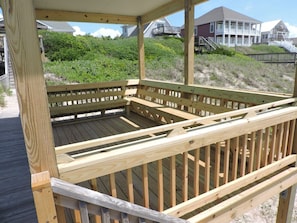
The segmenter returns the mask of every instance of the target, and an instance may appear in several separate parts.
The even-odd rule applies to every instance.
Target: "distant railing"
[[[245,54],[248,56],[255,59],[255,60],[266,63],[275,63],[279,64],[284,63],[291,63],[295,64],[296,60],[296,53],[264,53],[262,54]]]
[[[155,28],[152,31],[153,34],[156,35],[176,35],[180,33],[181,29],[179,27],[167,26],[163,26]]]

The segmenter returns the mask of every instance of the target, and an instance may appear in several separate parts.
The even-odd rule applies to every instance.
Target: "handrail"
[[[77,204],[73,204],[70,199],[74,199],[76,203],[79,201],[79,207],[88,208],[80,214],[86,216],[81,216],[82,219],[87,218],[89,213],[101,216],[102,212],[107,213],[111,211],[119,212],[114,215],[110,214],[106,214],[111,218],[109,219],[120,220],[119,216],[127,215],[134,216],[139,219],[144,219],[149,220],[154,222],[171,223],[187,223],[188,221],[167,215],[163,213],[156,211],[128,202],[85,188],[78,186],[56,178],[51,178],[51,186],[53,191],[56,195],[63,196],[58,198],[55,202],[59,205],[72,209],[76,209]],[[63,197],[67,197],[67,202],[63,202]],[[93,205],[98,208],[89,208]],[[139,222],[146,222],[144,221],[136,221]],[[135,220],[130,222],[136,222]]]
[[[182,122],[174,123],[162,126],[153,127],[148,129],[139,130],[139,131],[120,134],[114,136],[110,136],[102,138],[90,140],[88,141],[59,146],[55,148],[57,155],[86,149],[99,146],[130,139],[137,138],[143,136],[151,135],[162,132],[172,131],[175,129],[184,129],[190,126],[195,126],[200,123],[208,121],[229,120],[235,117],[245,117],[255,115],[261,111],[262,111],[290,104],[297,102],[297,98],[290,98],[282,100],[265,104],[247,108],[228,112],[206,117],[200,117],[195,119],[183,121]]]

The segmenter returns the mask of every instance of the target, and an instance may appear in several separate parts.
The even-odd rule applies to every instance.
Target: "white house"
[[[288,39],[289,35],[289,31],[285,24],[282,20],[273,20],[275,21],[270,21],[262,23],[261,28],[261,42],[264,43],[268,43],[272,41],[284,41]]]

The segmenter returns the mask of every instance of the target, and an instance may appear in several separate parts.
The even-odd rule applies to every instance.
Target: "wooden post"
[[[184,57],[185,55],[184,62],[184,81],[185,85],[189,85],[194,83],[194,7],[196,7],[192,4],[192,0],[185,0],[185,28],[184,49]]]
[[[38,174],[33,174],[31,179],[31,183],[33,194],[36,210],[38,221],[39,222],[57,223],[58,222],[54,199],[53,196],[53,192],[51,187],[50,176],[48,171],[44,171],[46,172],[36,173]]]
[[[293,97],[297,97],[297,60],[295,63],[295,80],[294,84]]]
[[[15,80],[21,119],[24,136],[30,169],[32,174],[44,171],[49,171],[50,175],[55,177],[59,176],[57,167],[52,130],[50,119],[50,115],[48,106],[47,95],[43,71],[36,25],[34,6],[32,0],[0,0],[4,18],[5,26],[8,42],[9,50],[11,57]]]
[[[144,42],[144,33],[143,35],[144,30],[143,25],[141,21],[141,17],[139,17],[137,18],[138,34],[138,50],[139,68],[139,79],[141,80],[145,79],[145,59]]]

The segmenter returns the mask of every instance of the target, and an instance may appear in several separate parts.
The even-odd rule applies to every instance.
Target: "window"
[[[214,22],[213,22],[211,23],[210,24],[210,33],[214,33],[214,27],[215,29]]]

